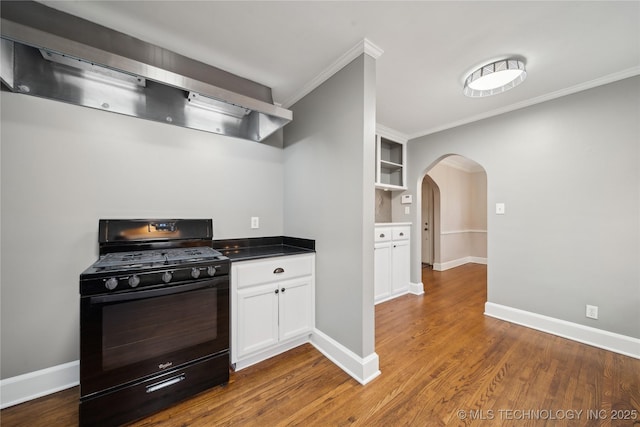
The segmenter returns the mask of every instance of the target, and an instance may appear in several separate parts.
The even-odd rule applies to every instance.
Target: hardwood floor
[[[640,426],[640,360],[599,349],[488,317],[482,315],[486,298],[486,265],[469,264],[444,272],[423,269],[424,296],[407,295],[376,306],[376,351],[380,358],[382,375],[363,387],[334,365],[309,344],[231,375],[228,386],[216,388],[133,424],[137,426],[209,426],[220,425],[261,426],[300,425],[325,426],[410,426],[464,425],[555,426]],[[1,426],[69,426],[77,424],[77,387],[3,410],[0,414]]]

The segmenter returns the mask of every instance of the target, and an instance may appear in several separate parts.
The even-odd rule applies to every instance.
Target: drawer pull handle
[[[398,236],[404,236],[404,233],[402,232],[398,234],[400,235]]]
[[[281,288],[281,292],[284,293],[286,289],[287,288]]]
[[[282,268],[279,267],[277,268],[272,272],[275,274],[279,274],[284,273],[285,270]]]
[[[384,238],[385,236],[385,234],[380,234],[379,236],[380,238]]]
[[[183,374],[180,375],[172,378],[161,382],[150,385],[146,387],[146,393],[151,393],[170,386],[180,382],[186,379],[186,376]]]

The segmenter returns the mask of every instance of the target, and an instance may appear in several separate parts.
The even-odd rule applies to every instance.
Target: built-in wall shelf
[[[376,135],[376,188],[388,190],[406,190],[406,139],[395,132],[378,125]]]

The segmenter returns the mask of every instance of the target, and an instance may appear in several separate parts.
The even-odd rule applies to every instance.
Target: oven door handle
[[[93,305],[117,302],[132,301],[146,299],[150,298],[175,294],[214,287],[223,288],[228,286],[228,280],[220,278],[206,281],[186,284],[158,289],[142,290],[118,294],[102,295],[94,296],[90,297],[90,304]],[[224,286],[216,286],[220,284]]]

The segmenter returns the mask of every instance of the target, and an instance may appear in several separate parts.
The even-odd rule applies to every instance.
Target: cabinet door
[[[238,290],[238,317],[237,336],[238,348],[237,350],[238,358],[262,349],[278,343],[278,305],[279,293],[275,293],[277,288],[273,283],[268,285],[256,286]]]
[[[392,266],[393,276],[391,288],[393,294],[405,291],[409,288],[409,284],[410,280],[409,276],[410,272],[410,247],[408,239],[401,241],[393,241],[392,258]]]
[[[311,281],[311,277],[308,277],[286,282],[282,282],[279,286],[279,320],[280,340],[284,340],[302,335],[311,331],[314,323],[314,311]]]
[[[391,255],[392,243],[390,242],[375,243],[374,250],[374,300],[377,301],[390,295],[391,293]]]

